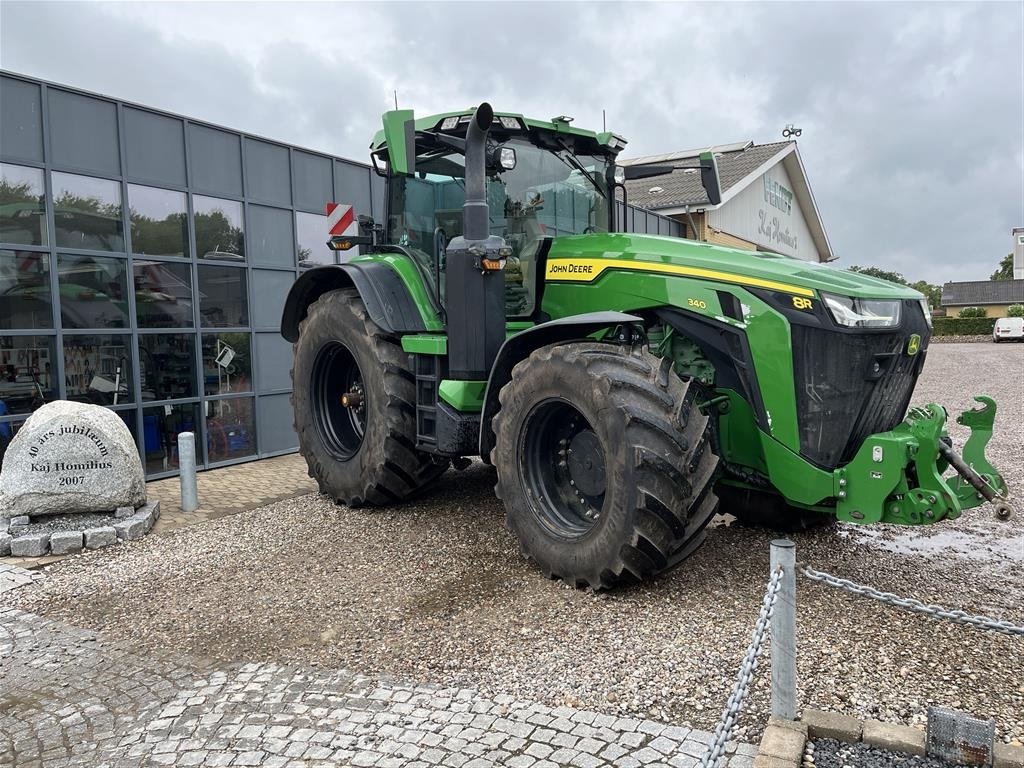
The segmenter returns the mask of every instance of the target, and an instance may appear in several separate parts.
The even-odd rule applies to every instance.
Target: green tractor
[[[322,492],[347,505],[393,505],[426,490],[450,466],[465,468],[473,455],[494,466],[509,528],[544,573],[593,590],[650,577],[680,562],[698,546],[717,508],[748,521],[792,529],[827,520],[915,525],[953,518],[988,499],[1006,517],[1006,483],[984,457],[996,410],[990,398],[958,418],[973,431],[961,455],[952,450],[942,406],[907,409],[930,339],[930,314],[921,294],[907,287],[774,254],[736,250],[683,239],[618,232],[616,192],[625,178],[666,172],[663,168],[615,167],[622,137],[575,128],[568,118],[537,120],[480,107],[417,119],[409,109],[387,112],[370,154],[387,187],[385,223],[360,217],[360,235],[332,237],[327,247],[350,255],[341,264],[304,271],[291,290],[283,313],[282,336],[294,343],[293,408],[301,450]],[[700,157],[701,178],[712,202],[720,199],[715,157]]]

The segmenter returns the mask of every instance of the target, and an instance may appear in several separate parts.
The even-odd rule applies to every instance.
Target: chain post
[[[198,498],[196,468],[196,450],[193,432],[180,432],[177,437],[180,479],[181,507],[183,512],[190,513],[198,510]]]
[[[795,720],[797,716],[796,690],[797,686],[795,606],[796,594],[795,576],[796,556],[794,541],[786,539],[776,539],[771,542],[770,553],[770,568],[772,573],[782,572],[777,602],[771,616],[770,638],[771,642],[771,714],[787,720]]]

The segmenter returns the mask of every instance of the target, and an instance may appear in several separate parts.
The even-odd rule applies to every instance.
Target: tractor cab
[[[573,129],[570,117],[557,117],[546,123],[514,114],[492,114],[483,149],[486,169],[484,197],[487,207],[486,235],[501,238],[511,252],[504,262],[505,314],[509,319],[529,319],[538,310],[545,255],[553,237],[615,231],[614,187],[615,157],[627,142],[617,135]],[[463,211],[466,201],[466,131],[473,112],[438,115],[414,120],[409,110],[386,113],[384,127],[370,148],[375,170],[388,179],[383,241],[403,248],[420,262],[439,304],[446,306],[446,252],[453,239],[464,236]]]

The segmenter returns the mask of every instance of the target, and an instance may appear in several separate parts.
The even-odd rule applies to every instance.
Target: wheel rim
[[[341,342],[331,342],[320,349],[314,362],[311,384],[311,401],[314,407],[313,419],[319,436],[329,453],[340,460],[350,459],[358,450],[362,442],[366,426],[366,395],[360,370],[351,352]],[[358,393],[359,406],[347,406],[342,403],[342,395]]]
[[[524,423],[520,441],[521,471],[537,518],[552,534],[564,539],[578,539],[587,535],[600,522],[606,487],[605,458],[600,439],[587,419],[569,402],[559,399],[540,402],[530,413]]]

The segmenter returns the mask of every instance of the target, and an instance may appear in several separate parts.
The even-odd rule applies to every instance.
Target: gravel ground
[[[73,514],[45,515],[33,518],[29,525],[25,527],[25,532],[30,534],[47,532],[51,533],[62,531],[83,531],[90,528],[111,526],[120,520],[112,513],[75,513]]]
[[[957,764],[951,764],[934,758],[909,755],[884,750],[861,743],[851,744],[829,739],[822,739],[807,745],[812,748],[814,768],[970,768]]]
[[[52,566],[44,583],[17,591],[19,607],[114,635],[151,652],[169,648],[224,660],[261,660],[336,667],[422,682],[478,687],[482,692],[654,718],[711,730],[721,714],[752,628],[767,575],[769,532],[721,525],[710,531],[707,543],[683,566],[648,585],[595,595],[544,579],[521,557],[492,492],[494,471],[478,463],[463,472],[449,472],[431,495],[401,508],[351,511],[314,494],[146,539],[117,550],[90,552]],[[861,716],[924,726],[926,706],[939,703],[996,720],[1001,739],[1024,740],[1024,641],[905,613],[804,580],[798,583],[798,666],[804,705]],[[999,523],[986,505],[955,521],[919,529],[843,527],[796,535],[799,559],[820,569],[891,591],[1024,623],[1021,519]],[[915,400],[943,402],[953,412],[969,406],[972,392],[992,394],[1002,406],[990,454],[1018,496],[1024,484],[1020,431],[1024,416],[1020,379],[1024,346],[964,344],[933,347]],[[765,658],[741,722],[740,740],[756,741],[767,715],[769,678]],[[960,537],[961,548],[946,545],[949,536]],[[955,422],[950,429],[959,442],[964,438]]]

